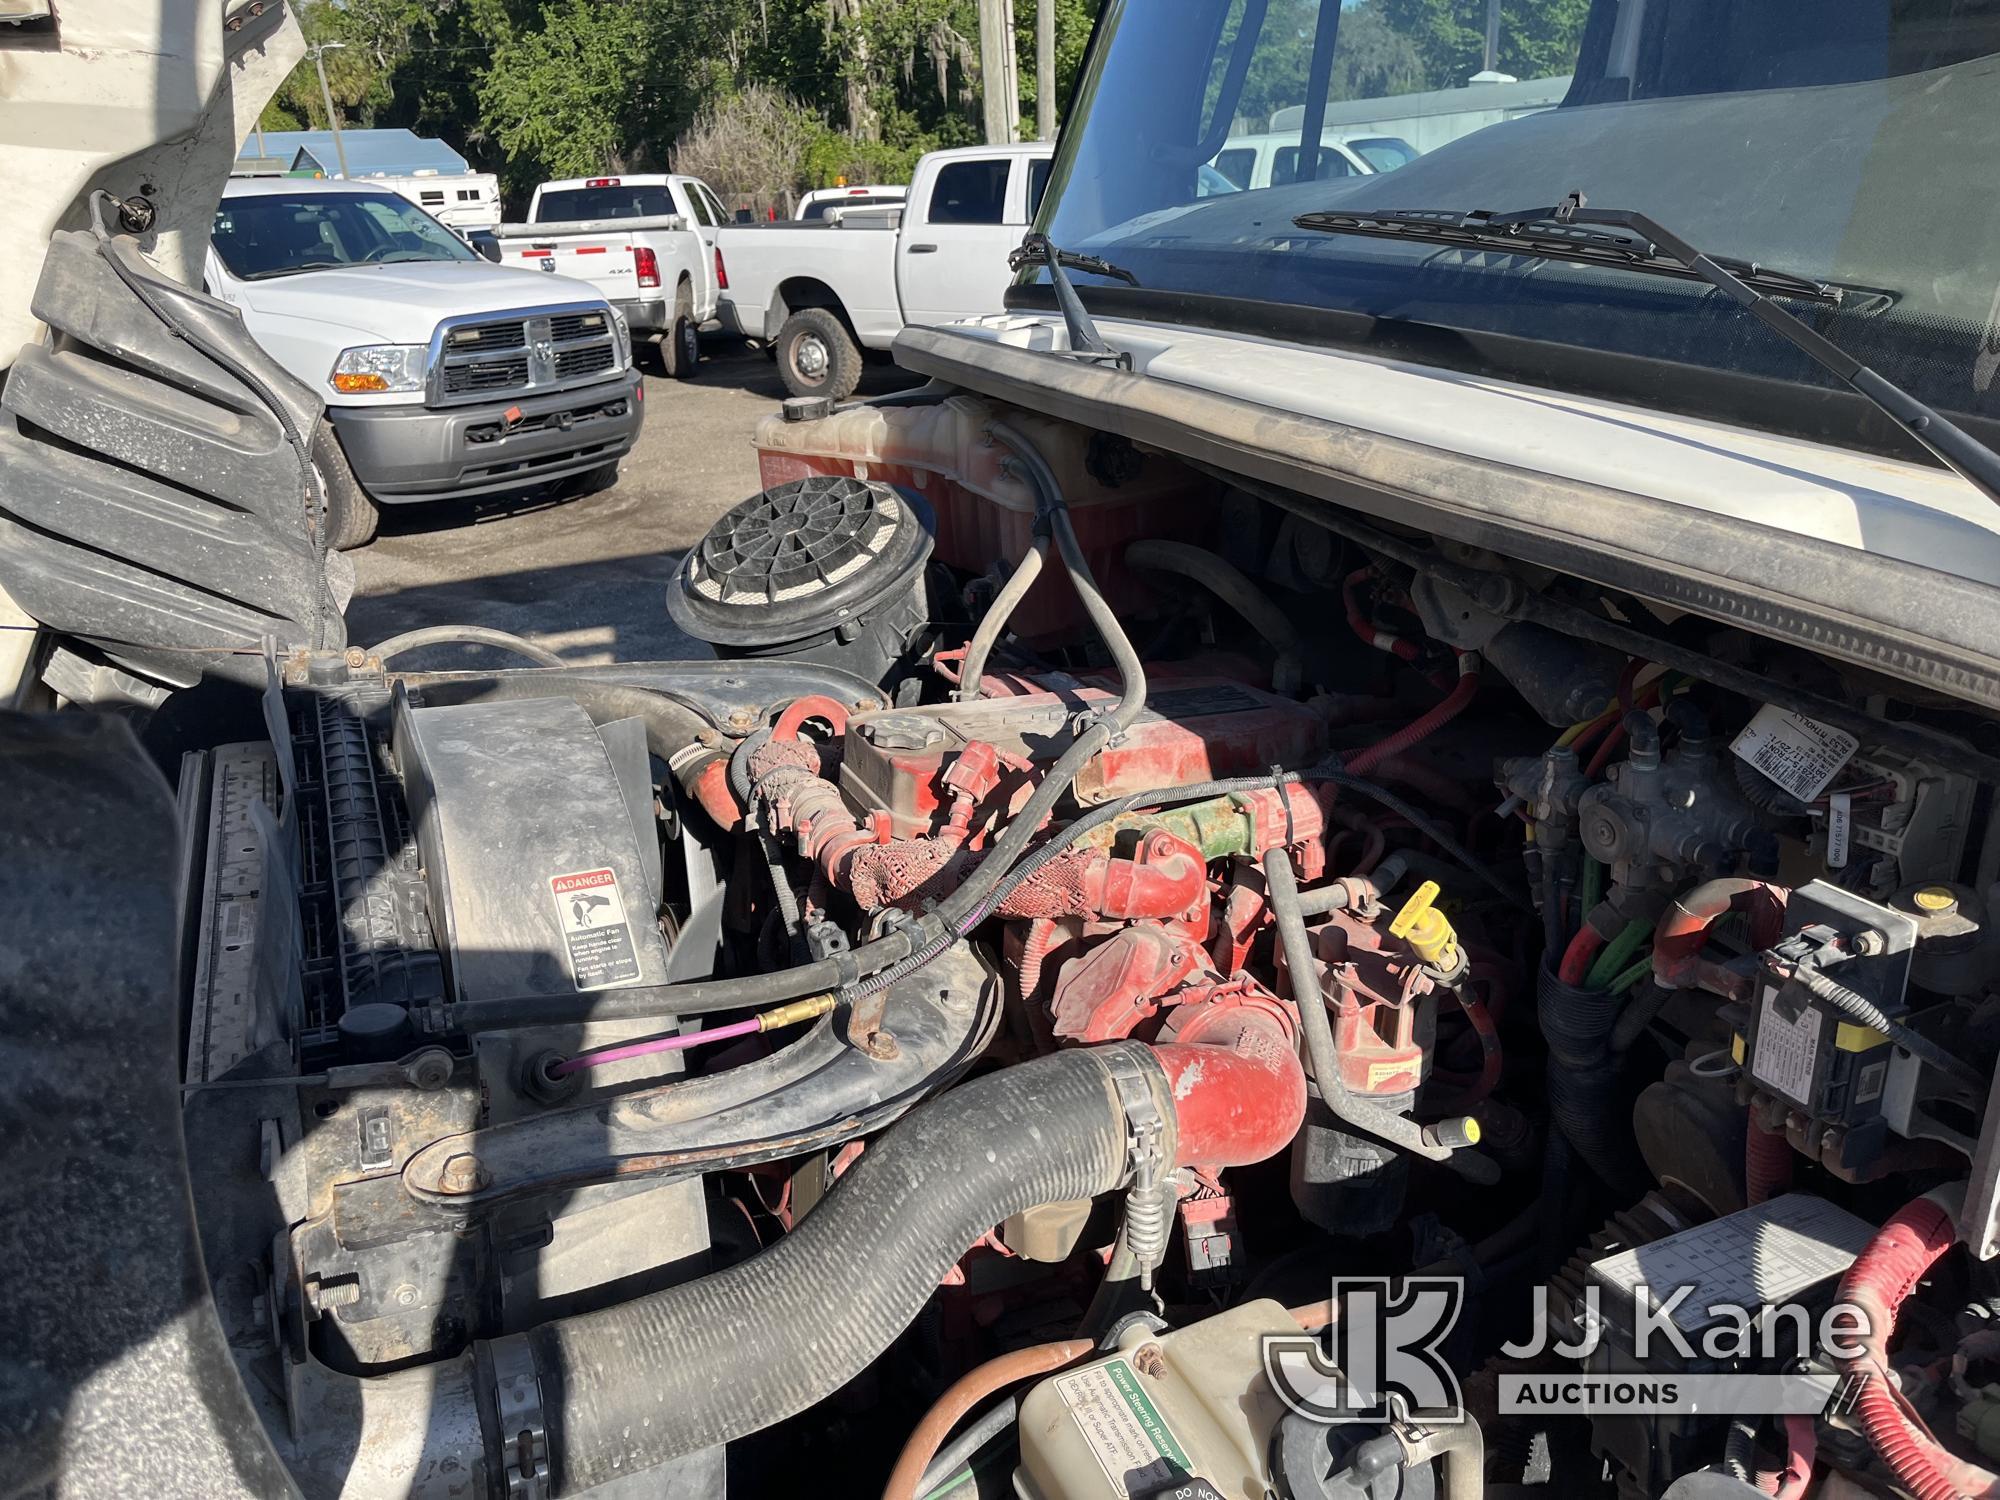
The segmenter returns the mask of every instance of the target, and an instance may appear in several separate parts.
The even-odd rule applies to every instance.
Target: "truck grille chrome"
[[[543,394],[582,384],[616,371],[619,361],[616,335],[610,314],[600,308],[533,308],[506,319],[477,316],[444,320],[433,336],[428,405],[460,404],[502,396]]]

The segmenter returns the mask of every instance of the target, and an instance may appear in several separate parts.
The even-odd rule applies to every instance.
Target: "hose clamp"
[[[1159,1104],[1154,1067],[1137,1048],[1106,1048],[1100,1053],[1123,1111],[1127,1134],[1128,1175],[1125,1226],[1126,1245],[1138,1264],[1141,1286],[1150,1292],[1154,1270],[1164,1261],[1173,1208],[1179,1197],[1171,1169],[1170,1124]]]
[[[525,1335],[517,1334],[493,1339],[486,1344],[491,1364],[495,1406],[499,1421],[502,1468],[508,1500],[551,1500],[552,1492],[548,1440],[540,1382],[532,1349]]]

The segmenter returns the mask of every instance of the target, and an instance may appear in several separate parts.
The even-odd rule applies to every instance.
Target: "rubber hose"
[[[1349,757],[1344,766],[1352,775],[1364,774],[1382,761],[1409,750],[1464,712],[1477,696],[1481,681],[1476,665],[1477,657],[1469,653],[1462,656],[1460,675],[1450,691],[1442,701],[1406,726]]]
[[[1610,1045],[1618,1014],[1605,996],[1565,983],[1544,964],[1540,972],[1537,999],[1538,1019],[1549,1051],[1545,1089],[1551,1119],[1579,1157],[1602,1180],[1627,1200],[1639,1197],[1649,1184],[1630,1131],[1629,1112],[1617,1108],[1621,1095],[1616,1056]]]
[[[1762,1126],[1753,1109],[1747,1122],[1745,1156],[1746,1205],[1754,1207],[1782,1194],[1790,1188],[1794,1168],[1794,1151],[1783,1131],[1769,1131]]]
[[[1096,1352],[1096,1344],[1086,1338],[1045,1343],[1011,1351],[972,1369],[947,1389],[911,1434],[884,1489],[882,1500],[914,1500],[928,1492],[932,1460],[946,1436],[965,1414],[996,1391],[1026,1379],[1056,1371]],[[948,1469],[938,1482],[953,1472]]]
[[[1294,653],[1300,646],[1300,635],[1287,614],[1245,574],[1214,552],[1187,543],[1147,538],[1130,544],[1123,555],[1126,565],[1137,570],[1170,573],[1197,582],[1230,607],[1279,653]]]
[[[1470,1180],[1486,1185],[1499,1180],[1498,1163],[1474,1150],[1431,1143],[1416,1121],[1348,1093],[1341,1082],[1337,1051],[1314,958],[1301,912],[1295,872],[1285,848],[1275,845],[1263,858],[1268,900],[1285,958],[1288,982],[1321,1098],[1338,1121],[1411,1154],[1449,1165]]]
[[[1649,984],[1619,1010],[1610,1036],[1610,1048],[1614,1056],[1627,1052],[1656,1020],[1675,993],[1656,984]],[[1609,1005],[1611,997],[1599,996],[1599,1003]]]
[[[1954,1216],[1929,1195],[1911,1202],[1886,1221],[1844,1276],[1836,1300],[1861,1309],[1863,1353],[1845,1364],[1846,1372],[1861,1379],[1853,1411],[1870,1443],[1902,1487],[1920,1500],[1958,1500],[1961,1496],[1991,1494],[1995,1476],[1950,1454],[1908,1420],[1888,1386],[1884,1369],[1899,1310],[1931,1268],[1956,1244]]]
[[[1049,543],[1048,536],[1037,535],[982,617],[969,642],[961,668],[959,694],[961,699],[971,700],[980,697],[986,663],[1015,608],[1043,571]]]
[[[926,1500],[973,1463],[985,1446],[1018,1423],[1019,1397],[1009,1394],[994,1402],[991,1407],[942,1447],[926,1469],[917,1487],[917,1494]]]
[[[1146,707],[1146,673],[1135,648],[1100,590],[1076,536],[1059,483],[1045,459],[1026,436],[1005,422],[992,422],[987,431],[1020,460],[1038,494],[1038,504],[1047,515],[1059,555],[1090,620],[1112,656],[1123,690],[1120,703],[1112,715],[1120,732],[1129,729]]]
[[[421,628],[401,633],[369,648],[368,654],[386,662],[394,656],[427,646],[451,644],[482,646],[509,651],[545,667],[567,669],[569,664],[555,654],[523,638],[505,631],[473,625],[454,625]]]
[[[528,1335],[541,1379],[556,1494],[567,1495],[765,1429],[823,1399],[858,1374],[911,1322],[964,1249],[999,1220],[1045,1203],[1089,1199],[1119,1186],[1126,1173],[1128,1126],[1104,1047],[1059,1052],[975,1080],[921,1106],[881,1137],[792,1232],[756,1257],[699,1280],[541,1327]],[[1162,1115],[1174,1119],[1174,1102],[1148,1048],[1114,1044],[1143,1068]]]
[[[1757,1436],[1755,1423],[1752,1419],[1741,1416],[1731,1416],[1726,1429],[1723,1462],[1724,1471],[1734,1478],[1746,1484],[1752,1482]]]

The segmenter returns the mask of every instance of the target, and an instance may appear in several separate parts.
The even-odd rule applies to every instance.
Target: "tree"
[[[1484,66],[1486,0],[1369,0],[1379,6],[1391,25],[1413,43],[1422,59],[1426,88],[1459,86]],[[1502,0],[1498,70],[1522,79],[1559,76],[1572,70],[1591,0]]]
[[[760,210],[776,205],[789,212],[789,199],[805,176],[807,155],[826,128],[824,121],[778,89],[755,82],[737,94],[707,104],[672,148],[673,170],[701,177],[727,201]]]

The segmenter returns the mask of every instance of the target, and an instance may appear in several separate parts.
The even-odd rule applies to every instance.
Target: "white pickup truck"
[[[844,398],[853,392],[862,373],[863,349],[886,349],[906,324],[931,325],[998,311],[1012,277],[1005,260],[1027,230],[1048,180],[1052,142],[942,150],[919,159],[904,203],[848,212],[827,223],[726,227],[719,233],[731,273],[720,305],[723,329],[769,343],[787,388],[794,394]]]
[[[362,182],[240,179],[229,182],[216,213],[203,276],[208,292],[237,309],[261,348],[323,400],[339,456],[314,445],[329,493],[329,540],[337,547],[357,546],[375,531],[376,505],[457,499],[567,478],[595,488],[609,481],[639,432],[643,411],[627,328],[595,291],[574,281],[486,263],[445,227],[385,187]]]
[[[657,340],[668,374],[684,378],[694,373],[700,356],[699,329],[717,316],[717,296],[729,283],[716,233],[727,216],[716,194],[699,179],[670,173],[553,180],[534,189],[527,222],[500,224],[501,262],[534,267],[587,282],[623,314],[635,337]]]

